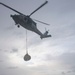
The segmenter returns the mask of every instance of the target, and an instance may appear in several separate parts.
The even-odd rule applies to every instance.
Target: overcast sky
[[[49,34],[53,35],[52,36],[52,37],[41,40],[39,36],[40,35],[35,34],[34,32],[28,31],[28,51],[31,56],[31,60],[26,62],[26,61],[23,60],[23,58],[26,52],[26,30],[22,27],[18,28],[16,27],[14,22],[10,16],[12,14],[18,14],[1,5],[0,6],[0,75],[75,75],[75,0],[48,0],[48,4],[43,7],[31,16],[31,18],[37,19],[50,24],[50,26],[46,26],[37,22],[37,26],[39,30],[43,33],[45,32],[45,26],[48,30],[49,28]],[[44,0],[0,0],[0,2],[2,2],[10,6],[26,15],[28,15],[32,12],[43,3],[46,1]]]

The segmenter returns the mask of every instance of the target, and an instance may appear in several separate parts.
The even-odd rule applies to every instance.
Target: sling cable
[[[27,40],[28,40],[27,33],[27,28],[26,30],[26,53],[24,57],[25,62],[26,61],[28,61],[32,58],[31,57],[28,53],[28,49]]]

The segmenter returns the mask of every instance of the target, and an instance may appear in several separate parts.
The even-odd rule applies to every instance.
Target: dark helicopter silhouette
[[[38,34],[38,36],[39,34],[41,39],[44,38],[51,37],[51,35],[48,35],[48,31],[44,31],[46,32],[44,34],[40,32],[37,28],[36,22],[32,21],[34,20],[32,19],[29,17],[42,7],[49,2],[47,1],[44,2],[44,3],[35,10],[29,15],[25,15],[22,13],[12,8],[5,4],[1,2],[0,3],[2,5],[12,10],[17,13],[19,14],[17,15],[10,15],[14,21],[15,22],[15,26],[16,24],[19,28],[20,26],[20,25],[25,28]],[[37,21],[46,25],[50,25],[49,24],[42,22],[38,20],[35,20],[36,21]]]

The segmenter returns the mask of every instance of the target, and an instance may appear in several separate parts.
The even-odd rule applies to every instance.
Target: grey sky
[[[29,54],[30,54],[32,58],[31,60],[27,62],[23,60],[23,58],[25,54],[25,40],[26,32],[24,28],[22,27],[18,28],[16,27],[14,22],[10,16],[10,14],[18,14],[8,9],[1,5],[0,6],[0,75],[36,75],[75,75],[75,0],[48,0],[49,2],[49,3],[39,10],[34,14],[30,17],[35,19],[43,21],[51,24],[50,26],[46,26],[42,24],[38,23],[37,22],[37,26],[41,32],[44,32],[45,30],[45,26],[48,30],[49,28],[49,32],[52,36],[53,37],[41,40],[38,35],[32,32],[28,31],[28,46]],[[26,15],[28,15],[32,12],[46,0],[43,0],[7,0],[0,0],[0,2],[2,2],[12,7]]]

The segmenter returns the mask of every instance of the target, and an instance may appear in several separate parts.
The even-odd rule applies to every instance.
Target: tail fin
[[[48,31],[47,31],[39,38],[43,39],[44,38],[51,37],[51,35],[48,35]]]

